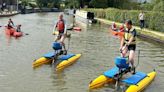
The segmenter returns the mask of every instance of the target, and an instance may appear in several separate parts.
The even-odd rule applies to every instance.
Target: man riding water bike
[[[133,29],[132,22],[131,20],[128,20],[125,22],[126,28],[123,39],[121,41],[120,48],[120,52],[121,50],[122,54],[121,53],[122,57],[125,57],[126,54],[129,50],[129,63],[131,64],[132,68],[132,73],[135,74],[134,58],[135,54],[136,46],[136,30],[134,27]]]

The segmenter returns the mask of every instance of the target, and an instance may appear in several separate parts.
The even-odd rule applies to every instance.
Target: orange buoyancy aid
[[[135,28],[131,28],[129,31],[125,31],[124,35],[124,39],[125,39],[124,43],[128,43],[130,39],[133,35],[132,34],[133,31],[135,31]],[[133,39],[133,41],[129,44],[136,44],[136,35]],[[127,30],[128,30],[128,29],[127,28]]]
[[[64,32],[65,26],[64,20],[60,20],[58,21],[56,27],[57,25],[57,30],[60,32]]]
[[[120,31],[123,32],[125,31],[123,24],[121,27],[120,25]]]
[[[116,28],[117,27],[115,23],[113,23],[112,26],[114,28]]]
[[[113,27],[114,25],[114,28],[116,28],[116,24],[114,23]]]

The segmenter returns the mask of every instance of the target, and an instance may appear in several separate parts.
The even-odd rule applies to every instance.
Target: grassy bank
[[[160,40],[160,42],[164,43],[164,25],[163,27],[164,23],[164,13],[162,12],[158,12],[146,11],[145,14],[145,18],[146,16],[145,21],[146,21],[145,25],[146,25],[144,29],[142,31],[139,26],[139,21],[138,16],[140,12],[139,10],[122,10],[113,8],[101,9],[90,8],[88,9],[83,9],[87,11],[94,12],[95,16],[96,17],[98,21],[103,22],[103,23],[111,25],[113,21],[114,22],[115,21],[117,25],[121,25],[126,19],[131,19],[135,28],[136,28],[139,35],[143,35],[146,36],[146,37],[151,39],[152,37],[152,41],[154,39],[155,41]]]
[[[149,39],[151,37],[155,39],[156,40],[161,40],[159,41],[164,42],[164,33],[160,32],[158,32],[145,28],[142,30],[141,31],[140,27],[136,26],[134,26],[137,31],[138,35],[142,35],[149,36]],[[113,21],[108,20],[100,18],[96,18],[98,21],[103,23],[111,25],[113,22]],[[122,24],[123,23],[116,22],[116,25],[121,26]]]
[[[138,16],[141,11],[139,10],[123,10],[112,8],[103,9],[87,8],[89,9],[84,9],[84,10],[92,12],[94,12],[95,16],[95,17],[100,18],[101,18],[117,22],[123,22],[127,19],[131,19],[133,23],[135,26],[139,26],[139,21]],[[161,12],[145,11],[145,27],[148,29],[155,30],[153,31],[163,32],[164,34],[164,13],[162,12]]]

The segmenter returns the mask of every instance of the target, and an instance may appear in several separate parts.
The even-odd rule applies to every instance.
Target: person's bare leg
[[[66,46],[65,48],[65,43],[61,42],[62,46],[64,50],[63,49],[63,54],[66,55],[67,53]]]
[[[135,74],[135,68],[134,63],[135,51],[134,50],[130,50],[129,55],[129,61],[132,67],[132,74]]]
[[[131,63],[132,67],[134,67],[134,63],[135,51],[134,50],[130,50],[129,55],[129,62]]]
[[[65,43],[63,42],[61,42],[62,45],[64,50],[66,50]]]
[[[121,57],[125,57],[127,53],[128,49],[125,45],[122,49]]]
[[[62,35],[60,39],[60,42],[63,43],[64,43],[64,41],[66,37],[65,35]]]
[[[66,35],[62,35],[61,40],[60,38],[60,42],[62,45],[64,50],[64,54],[67,54],[67,52],[64,41],[66,37]]]

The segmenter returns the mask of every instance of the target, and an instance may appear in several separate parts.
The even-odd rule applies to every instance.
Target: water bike
[[[129,72],[131,72],[131,67],[130,67],[128,62],[127,64],[128,59],[126,58],[120,57],[116,57],[114,61],[115,62],[115,66],[112,68],[106,71],[101,75],[92,81],[91,81],[89,85],[89,89],[94,89],[102,87],[106,84],[115,83],[116,86],[118,83],[119,82],[123,83],[129,86],[128,87],[125,91],[126,92],[141,92],[143,90],[152,82],[156,75],[156,72],[154,71],[151,72],[147,74],[148,73],[141,72],[137,72],[129,77],[123,79],[122,77]]]
[[[55,42],[54,42],[52,46],[54,50],[53,52],[50,52],[44,55],[40,58],[36,60],[32,63],[33,68],[35,68],[43,65],[49,63],[55,63],[53,62],[57,63],[56,65],[56,69],[57,71],[62,70],[68,66],[76,62],[81,56],[81,54],[66,54],[65,52],[65,55],[63,49],[62,51],[62,47],[61,43]]]

